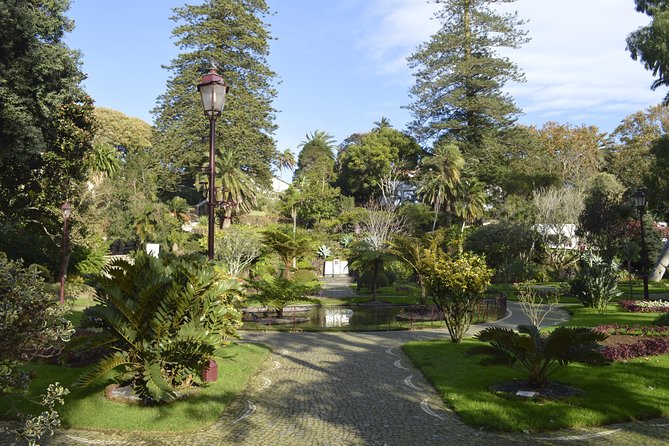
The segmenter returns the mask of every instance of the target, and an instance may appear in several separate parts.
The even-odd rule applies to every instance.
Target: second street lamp
[[[197,87],[201,97],[203,109],[210,121],[209,152],[209,176],[208,199],[208,257],[211,261],[214,257],[214,239],[215,217],[216,198],[215,175],[215,142],[216,120],[222,113],[225,102],[225,98],[229,88],[222,77],[218,74],[215,66],[212,66],[209,72],[201,78],[201,80]]]
[[[64,306],[65,300],[65,283],[67,275],[67,270],[69,250],[69,238],[67,222],[72,208],[69,203],[65,202],[61,207],[63,218],[63,236],[61,257],[60,286],[60,290],[59,294],[60,304]]]
[[[634,193],[635,206],[639,213],[640,234],[642,259],[642,269],[644,293],[644,300],[649,300],[648,281],[647,265],[648,263],[648,253],[646,247],[643,220],[643,216],[645,212],[646,204],[646,197],[643,191],[640,189]]]

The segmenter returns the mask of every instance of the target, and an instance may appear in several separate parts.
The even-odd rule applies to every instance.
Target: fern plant
[[[498,327],[490,327],[483,330],[475,336],[479,341],[491,343],[488,345],[479,345],[468,350],[468,354],[473,355],[479,354],[488,355],[479,363],[483,365],[506,365],[517,369],[527,374],[527,379],[530,387],[536,389],[544,388],[548,383],[551,375],[574,362],[596,365],[605,365],[610,362],[598,352],[598,342],[603,341],[608,335],[589,328],[569,327],[558,327],[548,334],[542,334],[535,325],[519,325],[516,332],[510,329]]]
[[[241,323],[241,315],[238,309],[239,285],[235,280],[222,277],[211,265],[200,259],[177,259],[171,262],[154,258],[141,253],[134,260],[134,264],[121,260],[116,261],[106,269],[106,273],[95,278],[97,305],[91,308],[88,313],[91,324],[101,329],[83,340],[87,349],[106,345],[112,352],[80,376],[76,385],[84,386],[111,374],[113,380],[120,383],[131,383],[137,395],[147,401],[170,401],[176,397],[177,388],[188,384],[212,358],[223,358],[223,348]]]

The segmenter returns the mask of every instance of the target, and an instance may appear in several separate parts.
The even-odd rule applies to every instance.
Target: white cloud
[[[660,101],[666,92],[648,90],[653,77],[638,62],[632,61],[625,47],[627,34],[648,23],[648,17],[635,11],[632,0],[520,0],[504,7],[518,12],[518,17],[528,21],[523,27],[528,30],[531,41],[519,49],[503,52],[526,73],[527,82],[520,85],[509,85],[507,89],[532,121],[554,115],[572,122],[585,116],[610,115],[610,127],[627,115]],[[439,23],[431,18],[440,6],[423,0],[368,0],[364,7],[368,25],[359,44],[369,57],[371,69],[391,82],[402,83],[408,87],[412,82],[406,59],[420,43],[425,41],[439,29]],[[599,116],[600,123],[605,117]]]

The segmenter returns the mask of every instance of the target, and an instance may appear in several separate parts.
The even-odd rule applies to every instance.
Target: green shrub
[[[393,284],[397,282],[402,283],[406,283],[411,281],[414,276],[414,271],[412,267],[403,262],[395,260],[391,260],[384,265],[384,271],[388,278],[389,283]]]
[[[484,258],[470,253],[464,253],[459,257],[454,259],[433,255],[427,253],[420,263],[425,275],[425,283],[427,290],[444,314],[446,323],[452,342],[459,343],[472,322],[475,307],[482,298],[484,293],[488,289],[493,272],[487,265]]]
[[[359,289],[365,289],[372,290],[374,283],[374,271],[370,270],[367,270],[358,278],[357,285]],[[377,276],[377,280],[376,284],[378,289],[389,285],[389,280],[387,276],[384,271],[380,271]]]
[[[605,311],[609,302],[623,293],[617,289],[618,271],[618,266],[617,262],[607,263],[601,257],[592,254],[580,260],[580,269],[573,280],[570,283],[571,289],[571,293],[576,296],[585,307],[594,308],[601,313]]]
[[[299,269],[293,273],[292,279],[297,283],[306,284],[311,283],[318,282],[318,277],[314,271],[309,269]]]
[[[292,302],[301,300],[312,301],[307,295],[316,293],[320,288],[319,282],[300,283],[292,277],[289,279],[282,277],[266,276],[258,280],[248,281],[247,288],[254,290],[258,293],[254,297],[266,305],[272,308],[276,311],[278,318],[282,318],[285,306]]]
[[[35,358],[49,357],[59,353],[74,331],[69,321],[64,318],[65,308],[58,303],[57,294],[51,291],[49,284],[45,283],[41,270],[36,264],[26,268],[21,261],[9,261],[4,253],[0,253],[0,395],[20,391],[28,385],[31,377],[20,367]]]
[[[238,282],[218,274],[213,266],[200,258],[180,258],[172,261],[154,258],[140,251],[132,263],[119,259],[106,268],[106,274],[95,278],[97,305],[89,309],[91,319],[100,330],[81,340],[89,348],[106,345],[114,351],[80,376],[77,385],[84,386],[111,373],[114,381],[123,384],[132,384],[136,394],[146,401],[169,401],[175,398],[177,388],[191,384],[192,376],[198,376],[210,359],[223,357],[226,340],[236,335],[236,329],[241,323],[241,315],[237,308],[239,303]]]
[[[489,356],[480,362],[483,365],[506,365],[517,369],[527,374],[528,382],[531,388],[538,389],[544,388],[549,382],[549,377],[559,370],[575,362],[593,365],[604,365],[611,363],[597,351],[599,341],[603,341],[608,335],[590,328],[570,327],[558,327],[547,335],[541,334],[538,328],[533,325],[518,325],[518,333],[509,329],[498,327],[488,327],[475,336],[480,342],[489,342],[491,345],[480,345],[469,350],[468,354],[483,354]]]
[[[653,324],[659,326],[669,326],[669,313],[664,313],[659,316],[653,321]]]

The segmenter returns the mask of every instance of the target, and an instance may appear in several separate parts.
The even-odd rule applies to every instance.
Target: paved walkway
[[[436,392],[404,355],[400,346],[408,341],[448,338],[447,332],[442,329],[407,332],[341,333],[296,333],[254,332],[244,333],[244,341],[263,343],[272,347],[273,353],[243,393],[237,397],[215,425],[195,434],[172,435],[107,433],[71,429],[58,432],[55,438],[43,443],[55,445],[232,445],[238,446],[343,445],[513,445],[663,445],[669,443],[669,419],[661,419],[565,432],[553,432],[545,434],[503,434],[474,429],[466,425],[445,406]],[[510,326],[522,321],[514,303],[510,303],[512,314],[500,323]],[[546,323],[556,323],[568,316],[563,310],[555,310]]]

